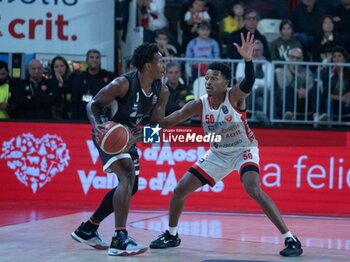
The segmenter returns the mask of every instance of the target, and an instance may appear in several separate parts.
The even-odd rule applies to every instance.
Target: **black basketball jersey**
[[[127,126],[131,128],[135,127],[139,125],[145,125],[149,123],[150,119],[150,115],[154,107],[158,100],[159,94],[162,84],[160,80],[155,80],[152,84],[152,92],[148,95],[145,94],[141,87],[138,76],[138,71],[123,74],[123,76],[127,78],[129,82],[129,88],[127,94],[122,98],[116,98],[114,102],[110,105],[104,109],[102,115],[109,120],[120,123]]]

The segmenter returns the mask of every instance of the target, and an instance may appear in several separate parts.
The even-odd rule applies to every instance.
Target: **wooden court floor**
[[[89,217],[91,210],[66,209],[41,206],[37,208],[25,206],[21,208],[4,205],[0,210],[0,262],[24,262],[57,261],[61,262],[94,261],[102,262],[107,261],[183,262],[263,261],[350,261],[350,218],[313,217],[285,216],[285,220],[293,233],[297,235],[303,244],[304,254],[297,258],[281,258],[278,253],[284,247],[279,233],[265,216],[259,215],[215,213],[183,213],[179,227],[179,231],[182,243],[179,247],[161,250],[149,250],[145,253],[140,255],[127,257],[114,257],[108,256],[106,251],[99,251],[71,240],[70,234],[80,223]],[[167,228],[167,212],[131,211],[128,220],[128,227],[129,233],[136,241],[147,245]],[[100,236],[109,243],[113,230],[113,217],[109,216],[100,227]]]

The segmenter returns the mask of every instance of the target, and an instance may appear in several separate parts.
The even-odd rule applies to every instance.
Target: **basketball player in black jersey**
[[[95,141],[96,133],[102,132],[103,127],[102,123],[109,120],[120,123],[128,127],[133,133],[129,148],[121,153],[114,155],[110,155],[105,153],[97,146],[103,165],[104,172],[112,172],[117,175],[119,182],[118,186],[107,193],[103,199],[100,205],[90,218],[71,234],[72,238],[79,242],[87,244],[98,249],[108,249],[108,244],[102,241],[98,235],[97,230],[101,221],[114,211],[115,217],[115,232],[108,250],[108,254],[113,256],[134,255],[142,253],[148,250],[146,246],[138,244],[127,235],[126,224],[130,202],[131,195],[137,192],[139,166],[137,150],[134,144],[140,135],[138,126],[148,124],[152,119],[152,110],[160,100],[167,99],[169,94],[167,88],[161,81],[162,75],[164,71],[164,66],[160,52],[155,44],[145,43],[136,48],[132,57],[132,64],[138,69],[133,72],[126,73],[115,79],[101,90],[87,105],[87,114],[93,128],[93,140]]]

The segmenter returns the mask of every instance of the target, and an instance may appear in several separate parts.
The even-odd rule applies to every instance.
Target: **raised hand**
[[[233,43],[233,44],[236,48],[238,52],[242,57],[245,61],[250,61],[252,60],[252,56],[255,45],[254,42],[254,34],[248,31],[246,39],[245,40],[244,35],[242,32],[241,35],[242,46],[240,46],[236,43]]]

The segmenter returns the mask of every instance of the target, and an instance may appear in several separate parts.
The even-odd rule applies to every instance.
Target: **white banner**
[[[106,57],[107,69],[114,70],[114,0],[0,0],[0,52],[11,53],[41,53],[66,55],[84,55],[89,49],[94,48],[99,50],[102,55]]]

